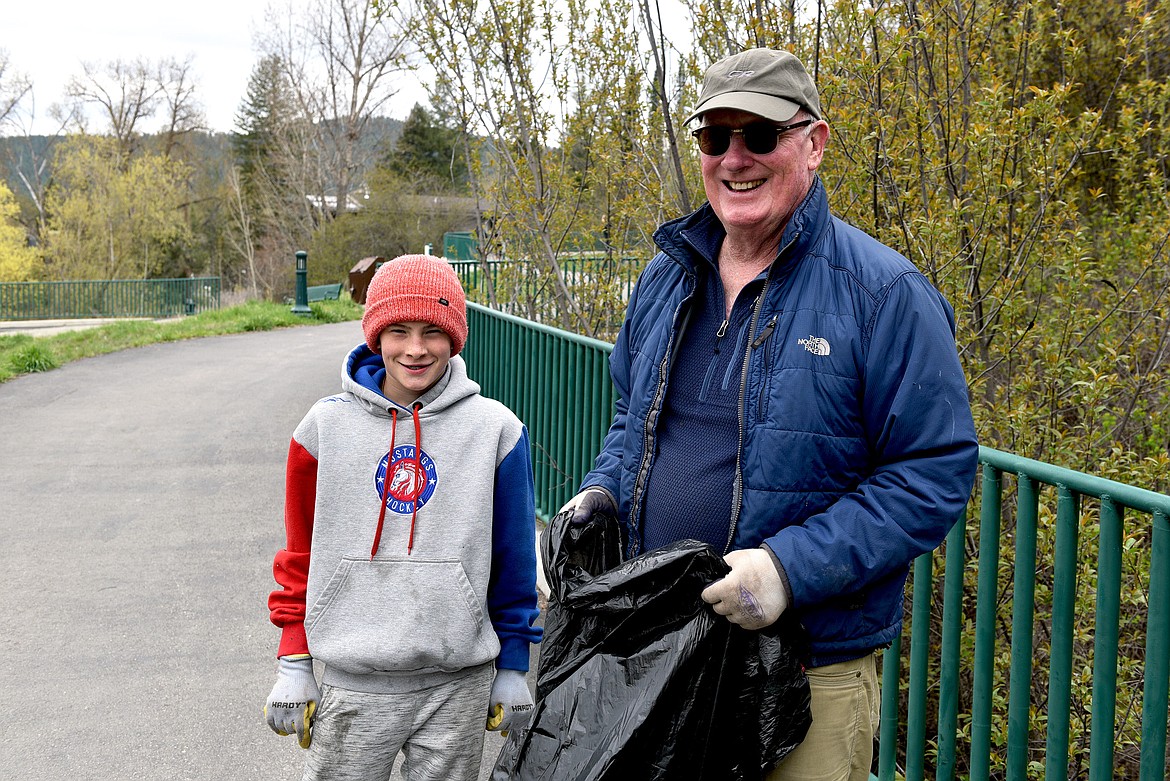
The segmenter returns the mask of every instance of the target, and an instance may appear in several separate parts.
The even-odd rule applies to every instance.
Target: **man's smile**
[[[730,190],[739,192],[753,190],[763,185],[766,181],[766,179],[758,179],[746,182],[730,181],[725,181],[725,183]]]

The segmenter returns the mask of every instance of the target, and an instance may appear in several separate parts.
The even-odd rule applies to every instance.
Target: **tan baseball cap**
[[[815,84],[799,59],[790,52],[763,48],[754,48],[728,57],[712,65],[706,72],[697,105],[684,124],[688,123],[708,111],[721,108],[746,111],[776,122],[784,122],[791,119],[802,107],[815,118],[821,119],[819,96]]]

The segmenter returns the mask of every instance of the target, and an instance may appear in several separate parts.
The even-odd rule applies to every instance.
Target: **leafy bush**
[[[10,363],[14,372],[22,374],[44,372],[57,368],[59,364],[51,351],[37,342],[19,347],[10,357]]]

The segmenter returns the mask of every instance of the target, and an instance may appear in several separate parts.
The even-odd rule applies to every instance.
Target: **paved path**
[[[0,321],[0,335],[17,334],[25,334],[36,337],[43,336],[49,336],[70,331],[83,330],[127,319],[150,319],[148,318],[122,318],[118,319],[102,318],[75,318],[71,319],[23,320],[6,320]]]
[[[272,682],[277,630],[267,621],[266,596],[273,587],[271,556],[282,544],[283,464],[291,431],[313,401],[338,389],[342,355],[362,338],[357,321],[155,345],[79,361],[48,373],[24,376],[0,385],[0,662],[5,685],[3,725],[0,729],[0,778],[27,781],[198,779],[275,781],[300,778],[301,753],[292,740],[272,735],[259,714]],[[501,743],[496,734],[488,734],[483,778]]]

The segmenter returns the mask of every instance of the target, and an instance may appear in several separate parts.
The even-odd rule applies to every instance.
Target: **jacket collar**
[[[696,271],[695,262],[697,258],[706,259],[713,267],[717,266],[718,251],[726,232],[709,203],[704,203],[701,207],[689,214],[662,224],[654,233],[654,239],[662,252],[692,274]],[[785,270],[807,254],[818,240],[829,220],[829,212],[826,192],[820,178],[816,175],[812,186],[786,226],[781,238],[781,270]]]

